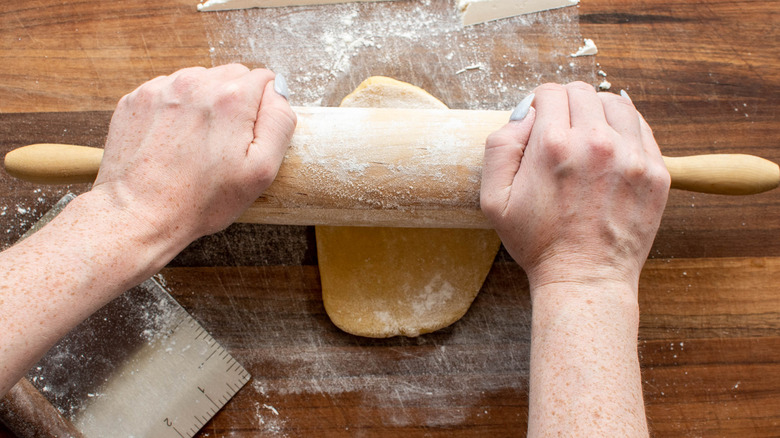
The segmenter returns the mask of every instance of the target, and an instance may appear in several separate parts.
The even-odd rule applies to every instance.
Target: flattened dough
[[[342,100],[340,107],[383,108],[442,109],[448,108],[445,104],[421,88],[410,84],[386,77],[374,76],[365,80],[351,93]]]
[[[464,315],[479,291],[500,246],[500,240],[493,230],[455,229],[423,229],[319,226],[315,228],[324,306],[333,323],[346,332],[361,336],[381,338],[400,335],[413,337],[440,329],[453,323]],[[370,77],[343,100],[340,106],[370,106],[427,108],[447,108],[443,103],[418,87],[385,77]]]

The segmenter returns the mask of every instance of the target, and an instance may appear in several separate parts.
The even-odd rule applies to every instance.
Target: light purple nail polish
[[[287,100],[289,100],[289,92],[287,82],[284,76],[280,74],[276,74],[274,81],[274,90],[283,97]]]
[[[510,121],[522,121],[527,115],[530,109],[534,99],[535,95],[532,93],[523,99],[516,107],[510,116]]]
[[[625,90],[621,89],[620,91],[620,95],[625,98],[631,101],[631,99]]]

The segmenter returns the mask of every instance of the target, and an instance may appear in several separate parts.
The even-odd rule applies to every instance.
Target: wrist
[[[636,287],[630,283],[607,280],[601,281],[591,281],[587,283],[572,281],[548,283],[530,287],[531,298],[534,311],[546,307],[553,310],[573,308],[577,309],[583,306],[609,308],[616,310],[626,310],[633,314],[633,310],[638,308],[638,299]]]
[[[124,221],[129,228],[137,234],[149,236],[159,243],[163,243],[180,251],[198,237],[189,221],[178,219],[171,214],[178,207],[176,199],[160,196],[145,198],[138,196],[137,190],[132,190],[120,183],[104,183],[93,187],[91,191],[81,195],[90,197],[92,201],[102,206]],[[159,203],[164,198],[168,205]]]
[[[142,280],[158,271],[163,267],[190,242],[178,236],[169,229],[133,210],[133,205],[120,196],[98,189],[94,189],[79,196],[71,202],[68,209],[75,209],[78,216],[90,218],[94,223],[92,227],[96,240],[106,240],[106,252],[117,251],[126,255],[132,265],[128,272],[137,276]]]
[[[614,329],[636,340],[639,323],[639,307],[636,289],[629,283],[607,280],[599,282],[591,282],[587,284],[576,282],[565,282],[549,283],[541,286],[531,287],[531,299],[533,311],[533,331],[537,334],[560,331],[562,327],[566,327],[563,332],[582,335],[584,330],[598,329],[600,331]]]
[[[605,290],[618,291],[630,291],[633,297],[636,298],[639,278],[642,266],[629,260],[604,262],[600,261],[594,261],[596,257],[591,258],[579,256],[566,258],[547,258],[536,264],[525,268],[531,291],[544,289],[583,290],[601,291]]]

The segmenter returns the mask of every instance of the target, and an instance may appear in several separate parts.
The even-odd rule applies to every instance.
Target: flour
[[[0,205],[0,219],[5,226],[0,233],[0,250],[6,249],[12,245],[26,232],[68,191],[71,186],[60,186],[58,187],[36,188],[31,190],[17,200],[13,201],[9,197],[6,204]]]
[[[416,1],[249,10],[214,13],[220,23],[207,29],[213,66],[237,61],[252,67],[267,67],[288,77],[292,105],[299,106],[337,106],[346,93],[368,77],[380,74],[421,86],[452,108],[512,110],[535,86],[548,81],[567,82],[578,80],[596,82],[594,58],[568,58],[582,42],[576,8],[571,8],[509,19],[464,29],[451,1],[437,0]],[[273,428],[286,420],[285,400],[327,400],[334,405],[359,395],[361,406],[374,409],[376,424],[442,427],[463,424],[467,407],[488,405],[507,392],[526,393],[531,312],[517,313],[517,308],[531,304],[507,306],[506,300],[527,300],[527,295],[506,284],[487,285],[475,305],[460,322],[442,331],[411,339],[399,338],[368,340],[341,333],[327,322],[317,295],[303,287],[286,297],[269,287],[268,296],[285,304],[282,313],[250,313],[236,306],[232,318],[262,322],[263,333],[249,333],[239,339],[244,356],[239,358],[249,370],[259,370],[251,384],[258,423],[276,433]],[[425,145],[427,167],[406,162],[386,166],[383,180],[373,179],[372,187],[397,194],[378,198],[367,192],[361,179],[373,170],[355,155],[349,139],[341,139],[328,146],[341,150],[335,157],[313,145],[296,152],[298,159],[307,164],[306,172],[323,193],[343,202],[356,202],[367,208],[388,207],[387,202],[403,202],[405,194],[425,187],[391,184],[394,176],[416,172],[438,181],[449,177],[431,162],[456,160],[444,142]],[[421,311],[449,295],[447,283],[429,283],[428,293],[414,306]],[[422,421],[404,406],[428,407],[432,413]],[[373,316],[389,325],[395,323],[389,312],[380,312]],[[335,178],[343,183],[337,191],[329,182]],[[497,50],[486,50],[485,41],[491,41]],[[475,355],[474,344],[487,348]],[[477,171],[469,181],[476,183],[479,178]],[[273,405],[280,415],[262,406]],[[332,126],[317,127],[331,132]],[[500,295],[511,290],[509,298]],[[206,303],[214,298],[200,297]]]
[[[348,347],[323,347],[321,335],[315,335],[289,348],[278,347],[261,360],[265,370],[282,370],[283,375],[273,372],[276,377],[257,377],[250,386],[257,395],[250,395],[256,402],[257,420],[267,430],[287,423],[284,409],[278,405],[288,399],[297,399],[303,395],[322,395],[337,402],[342,397],[348,400],[361,393],[361,404],[366,407],[376,407],[377,422],[389,426],[411,425],[433,427],[462,425],[466,418],[461,407],[491,403],[491,398],[505,391],[518,392],[527,391],[528,346],[521,338],[512,343],[501,344],[500,340],[494,353],[484,357],[488,373],[481,363],[474,364],[473,349],[464,338],[465,333],[455,329],[446,345],[438,345],[439,340],[428,336],[409,341],[391,340],[378,342],[377,348],[385,350],[402,343],[404,353],[393,359]],[[405,406],[426,407],[432,413],[423,419],[406,410]],[[527,321],[515,321],[518,331],[527,331]],[[484,328],[471,326],[466,329],[485,335]],[[263,406],[271,403],[278,409],[279,416]],[[500,336],[501,328],[495,326],[495,336]],[[393,369],[387,374],[388,365]],[[284,427],[276,433],[286,431]],[[409,344],[418,346],[410,349]]]
[[[252,67],[267,67],[286,76],[290,87],[292,104],[302,106],[336,106],[346,91],[371,75],[384,75],[420,85],[428,82],[445,84],[440,89],[425,87],[454,109],[511,109],[533,88],[546,81],[565,82],[580,80],[592,82],[595,75],[592,60],[578,60],[570,65],[567,59],[581,41],[576,7],[512,18],[484,25],[464,28],[451,2],[442,0],[424,0],[412,2],[349,3],[311,7],[294,7],[213,12],[221,24],[207,28],[212,65],[240,62]],[[521,80],[505,81],[508,74],[519,69],[526,73]],[[486,50],[485,41],[494,41],[502,50]],[[541,51],[538,46],[540,41],[555,43]],[[458,73],[466,67],[481,66]],[[557,65],[567,65],[558,71]]]
[[[273,436],[288,436],[283,430],[285,426],[285,421],[279,418],[279,413],[275,407],[267,404],[262,404],[258,402],[254,402],[255,416],[260,427],[264,434],[273,434]]]
[[[441,117],[439,110],[408,110],[404,118],[396,117],[396,111],[359,108],[342,108],[337,111],[300,108],[299,113],[299,124],[284,165],[279,173],[280,180],[295,181],[295,186],[307,187],[306,197],[290,192],[278,193],[274,190],[285,190],[286,186],[273,187],[266,192],[286,208],[396,209],[406,210],[418,207],[428,209],[443,206],[473,208],[477,206],[483,147],[479,135],[475,135],[475,121],[464,117]],[[419,119],[435,120],[436,128],[427,129],[418,125],[413,131],[415,135],[409,135],[410,123]],[[371,125],[370,135],[363,127]],[[380,141],[385,147],[372,147]]]
[[[449,300],[453,297],[455,290],[452,284],[442,278],[439,273],[431,279],[430,283],[423,288],[423,293],[417,297],[416,301],[411,303],[413,312],[417,315],[424,315],[435,309],[446,308]]]

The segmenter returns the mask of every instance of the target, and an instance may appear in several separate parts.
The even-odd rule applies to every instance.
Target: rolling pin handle
[[[97,175],[104,151],[99,148],[82,146],[42,143],[22,147],[9,152],[5,157],[4,165],[8,174],[20,179],[40,184],[63,184],[90,183],[94,181]]]
[[[664,161],[672,179],[671,188],[705,193],[731,195],[745,195],[761,193],[776,188],[780,183],[780,168],[776,163],[756,156],[740,154],[713,154],[711,155],[699,155],[683,157],[664,157]]]

